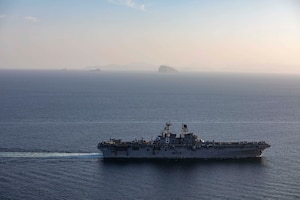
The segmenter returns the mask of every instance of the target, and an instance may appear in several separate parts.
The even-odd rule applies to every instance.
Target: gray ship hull
[[[190,147],[172,147],[174,148],[166,147],[160,147],[159,149],[153,146],[148,146],[136,148],[128,147],[122,147],[122,148],[111,146],[101,147],[97,147],[102,151],[104,159],[177,159],[231,159],[252,158],[261,157],[264,146],[259,146],[259,144],[257,148],[256,146],[250,147],[227,147],[213,146],[196,148],[192,146]]]

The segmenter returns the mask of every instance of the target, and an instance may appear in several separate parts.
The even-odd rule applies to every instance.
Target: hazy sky
[[[36,68],[51,69],[72,68],[83,69],[87,66],[98,66],[114,64],[147,63],[157,68],[160,64],[168,64],[182,70],[229,71],[286,72],[300,72],[300,1],[294,0],[219,0],[120,0],[8,0],[0,0],[0,68]],[[141,70],[152,68],[141,64],[134,64],[135,69],[139,66]]]

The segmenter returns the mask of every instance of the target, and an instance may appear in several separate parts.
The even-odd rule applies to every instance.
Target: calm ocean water
[[[193,74],[121,73],[94,72],[48,71],[25,71],[1,70],[0,75],[0,199],[217,199],[300,199],[300,75],[259,75],[203,73]],[[164,127],[165,122],[170,120],[173,125],[172,131],[179,134],[182,122],[189,124],[189,129],[205,140],[226,141],[259,141],[264,140],[272,146],[264,152],[262,160],[243,160],[183,162],[179,161],[151,162],[103,162],[96,146],[99,141],[111,138],[119,138],[130,140],[143,138],[148,140],[156,137]]]

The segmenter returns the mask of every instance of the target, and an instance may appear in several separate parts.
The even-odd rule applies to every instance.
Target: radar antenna
[[[187,134],[189,131],[187,125],[188,124],[182,124],[182,134]]]

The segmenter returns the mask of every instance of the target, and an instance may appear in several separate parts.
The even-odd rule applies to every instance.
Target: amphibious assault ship
[[[119,139],[111,139],[107,141],[100,142],[98,145],[98,149],[103,152],[103,159],[229,159],[252,158],[261,157],[263,150],[271,146],[264,141],[254,142],[241,141],[243,142],[225,142],[205,141],[199,138],[193,133],[189,131],[187,125],[183,123],[181,135],[177,136],[170,131],[171,123],[167,123],[161,134],[157,136],[156,140],[147,141],[143,139],[126,142]]]

